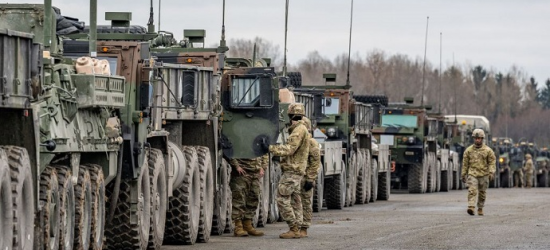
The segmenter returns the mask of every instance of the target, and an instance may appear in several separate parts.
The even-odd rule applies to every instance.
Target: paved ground
[[[270,224],[263,229],[267,236],[239,238],[228,235],[212,237],[209,243],[198,243],[193,246],[163,246],[165,250],[186,249],[391,249],[550,249],[550,188],[538,188],[536,189],[489,189],[485,210],[485,216],[471,216],[466,213],[466,190],[439,193],[414,195],[403,193],[393,193],[389,201],[379,201],[365,205],[358,205],[342,210],[324,210],[320,213],[314,213],[313,225],[310,229],[309,238],[287,240],[279,239],[277,235],[288,230],[285,223]]]

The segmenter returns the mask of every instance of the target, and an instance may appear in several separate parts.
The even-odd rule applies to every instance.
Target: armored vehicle
[[[412,106],[413,98],[406,98],[404,104],[391,104],[382,111],[380,126],[373,129],[373,135],[382,145],[389,145],[391,152],[391,158],[395,165],[395,170],[392,174],[392,184],[394,188],[407,188],[410,193],[415,193],[436,192],[437,181],[440,177],[437,171],[437,120],[433,118],[428,117],[427,112],[431,107],[426,107]]]

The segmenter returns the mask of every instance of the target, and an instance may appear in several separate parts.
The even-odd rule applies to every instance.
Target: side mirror
[[[330,107],[332,103],[332,99],[330,98],[325,98],[325,105],[326,107]]]

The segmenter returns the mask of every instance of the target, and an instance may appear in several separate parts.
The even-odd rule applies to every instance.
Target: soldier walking
[[[463,182],[467,182],[468,186],[468,206],[467,213],[473,216],[476,203],[476,195],[477,199],[478,215],[483,216],[483,209],[486,198],[486,191],[488,187],[489,181],[493,179],[496,168],[496,162],[495,155],[492,149],[485,145],[483,142],[485,135],[483,130],[479,129],[475,129],[472,134],[474,138],[474,145],[469,146],[464,152],[463,161],[463,166],[461,176]]]
[[[290,134],[287,140],[286,144],[276,145],[268,145],[266,141],[263,141],[262,146],[275,156],[282,156],[281,163],[282,176],[279,182],[277,196],[276,200],[282,217],[287,223],[291,230],[278,236],[281,238],[287,239],[292,238],[300,238],[300,233],[299,229],[302,222],[302,206],[300,192],[302,188],[301,182],[305,172],[309,153],[308,132],[301,118],[305,116],[305,109],[303,104],[299,103],[291,103],[288,108],[288,115],[291,122],[290,126],[288,130]],[[292,206],[291,201],[295,201],[295,207]]]
[[[269,162],[268,153],[263,156],[251,159],[230,159],[230,164],[233,168],[232,175],[230,182],[230,186],[232,193],[232,220],[235,226],[234,233],[234,237],[241,237],[250,235],[255,236],[264,236],[263,232],[255,229],[252,224],[252,220],[254,217],[258,206],[261,193],[260,180],[263,177]]]
[[[306,117],[302,117],[302,121],[304,121],[306,127],[310,133],[308,141],[309,143],[309,151],[306,170],[306,173],[301,183],[302,188],[301,192],[302,208],[295,208],[295,210],[303,209],[303,219],[300,230],[300,234],[302,238],[308,237],[307,232],[308,228],[311,226],[312,216],[312,204],[313,188],[315,185],[315,181],[317,178],[319,168],[321,163],[320,158],[320,151],[319,144],[311,135],[312,131],[312,127],[310,119]],[[293,206],[297,205],[293,201]]]
[[[534,167],[531,154],[526,154],[525,156],[526,160],[524,168],[526,180],[526,188],[531,188],[532,186],[533,181]]]

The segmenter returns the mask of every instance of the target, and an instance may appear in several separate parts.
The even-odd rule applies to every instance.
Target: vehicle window
[[[325,115],[335,114],[339,114],[339,99],[337,98],[325,98],[324,100],[323,98],[323,103],[325,111]],[[326,100],[331,100],[329,101]],[[328,104],[330,105],[327,105]]]
[[[260,78],[234,78],[232,81],[232,89],[231,93],[232,99],[232,106],[239,107],[254,106],[259,99],[260,93]]]
[[[385,127],[399,127],[416,128],[418,127],[417,120],[417,116],[409,115],[382,115],[382,126]]]

